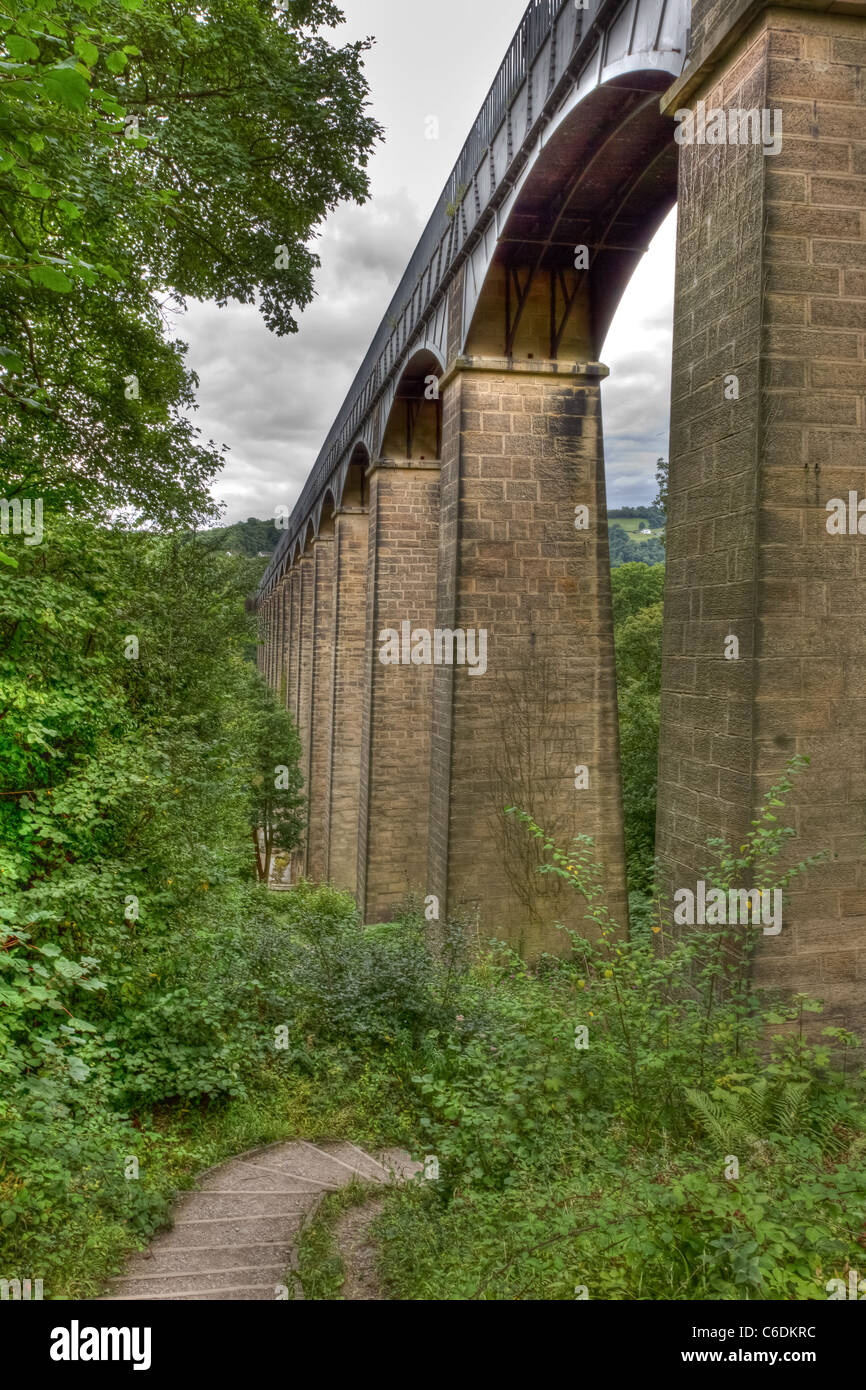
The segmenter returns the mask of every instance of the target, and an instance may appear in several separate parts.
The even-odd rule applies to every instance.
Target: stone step
[[[389,1182],[389,1174],[384,1167],[352,1143],[331,1141],[316,1146],[331,1157],[338,1159],[349,1166],[364,1179],[382,1183]]]
[[[375,1157],[387,1171],[391,1181],[401,1182],[410,1180],[418,1174],[423,1172],[424,1166],[421,1162],[413,1161],[407,1151],[397,1148],[389,1148],[376,1151]]]
[[[276,1287],[284,1284],[288,1268],[279,1261],[276,1264],[238,1266],[228,1269],[198,1268],[194,1266],[184,1271],[125,1278],[117,1282],[117,1295],[122,1296],[133,1295],[144,1296],[215,1291],[227,1286],[260,1285],[271,1285],[272,1297],[276,1298]]]
[[[114,1283],[129,1279],[145,1278],[185,1271],[192,1268],[195,1262],[212,1270],[256,1266],[265,1267],[276,1263],[287,1269],[294,1255],[291,1238],[276,1241],[225,1245],[213,1244],[180,1245],[154,1244],[149,1252],[133,1258],[125,1274],[110,1282]]]
[[[338,1181],[343,1185],[355,1178],[363,1175],[355,1162],[348,1161],[346,1157],[327,1151],[321,1146],[312,1144],[307,1141],[301,1141],[309,1152],[321,1160],[326,1160],[337,1167],[339,1175]],[[340,1146],[331,1145],[332,1149]]]
[[[198,1289],[189,1292],[153,1295],[131,1294],[105,1296],[104,1301],[226,1301],[276,1301],[275,1285],[257,1284],[231,1285],[217,1289],[204,1290]],[[290,1299],[293,1293],[289,1286]]]
[[[278,1288],[288,1287],[291,1300],[304,1298],[289,1272],[297,1268],[297,1237],[304,1222],[328,1191],[336,1191],[355,1180],[381,1184],[421,1168],[402,1150],[388,1150],[375,1159],[350,1142],[330,1141],[319,1146],[301,1140],[273,1145],[232,1159],[202,1175],[199,1188],[178,1195],[174,1226],[156,1237],[149,1250],[133,1257],[124,1274],[113,1279],[105,1301],[188,1301],[192,1300],[279,1301]]]
[[[291,1175],[288,1170],[275,1167],[266,1167],[258,1161],[235,1160],[221,1166],[218,1170],[201,1180],[200,1190],[209,1192],[233,1190],[238,1191],[250,1190],[282,1192],[298,1195],[314,1193],[326,1189],[314,1179]],[[332,1184],[332,1190],[337,1190],[336,1184]]]
[[[250,1190],[224,1190],[219,1192],[197,1192],[186,1194],[177,1207],[176,1224],[184,1224],[190,1221],[232,1217],[236,1219],[247,1217],[274,1217],[278,1219],[294,1213],[305,1212],[318,1201],[320,1194],[312,1191],[299,1194]]]
[[[305,1178],[323,1188],[339,1188],[351,1180],[354,1171],[346,1164],[305,1141],[296,1141],[238,1161],[249,1163],[266,1163],[268,1167],[293,1176],[298,1179]]]
[[[213,1220],[200,1222],[194,1221],[175,1225],[171,1230],[160,1235],[151,1249],[178,1249],[206,1245],[230,1246],[284,1241],[291,1245],[305,1218],[306,1212],[296,1212],[273,1217],[254,1217]]]

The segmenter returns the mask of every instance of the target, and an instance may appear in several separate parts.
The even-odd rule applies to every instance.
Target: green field
[[[609,514],[609,523],[618,525],[627,532],[630,540],[636,543],[643,543],[650,539],[662,539],[664,535],[664,528],[651,529],[649,536],[640,534],[641,529],[646,523],[639,518],[624,518]]]

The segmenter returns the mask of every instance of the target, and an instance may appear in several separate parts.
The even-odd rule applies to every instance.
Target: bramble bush
[[[166,1151],[168,1139],[148,1129],[147,1111],[178,1115],[247,1099],[270,1065],[269,979],[252,976],[246,964],[271,924],[272,905],[255,885],[251,827],[273,828],[290,851],[301,821],[297,731],[252,667],[256,633],[243,607],[261,572],[260,564],[220,555],[195,529],[217,519],[210,491],[222,454],[192,423],[197,380],[169,321],[187,298],[252,303],[276,334],[297,331],[296,313],[313,295],[315,229],[335,206],[367,197],[366,161],[381,131],[367,111],[363,59],[370,42],[331,43],[341,12],[330,0],[291,0],[283,6],[92,0],[80,7],[13,0],[0,17],[0,261],[0,495],[10,504],[44,505],[44,535],[32,546],[15,533],[0,540],[0,1271],[27,1270],[51,1289],[55,1271],[77,1288],[110,1260],[125,1230],[141,1233],[165,1208],[154,1187],[122,1177],[122,1155]],[[290,771],[285,797],[273,797],[266,774],[277,763]]]
[[[259,819],[267,760],[297,769],[297,731],[250,666],[253,633],[242,606],[250,571],[192,536],[164,538],[51,517],[44,556],[14,545],[19,564],[0,590],[0,1200],[0,1265],[45,1280],[50,1296],[80,1287],[78,1272],[116,1267],[118,1253],[167,1217],[171,1174],[207,1149],[207,1136],[244,1108],[257,1117],[247,1142],[264,1141],[300,1113],[307,1133],[404,1144],[439,1159],[440,1179],[391,1192],[379,1228],[384,1273],[394,1294],[410,1298],[571,1298],[584,1285],[595,1298],[749,1299],[822,1297],[825,1283],[863,1260],[866,1126],[858,1040],[838,1028],[808,1039],[803,1021],[821,1005],[805,997],[771,998],[755,989],[750,962],[760,926],[670,929],[670,905],[643,896],[627,937],[605,909],[592,842],[581,838],[562,850],[527,815],[511,810],[543,849],[542,873],[554,873],[586,902],[587,931],[563,933],[564,952],[527,964],[501,942],[470,951],[464,922],[429,925],[411,901],[393,922],[364,928],[352,898],[324,884],[272,895],[257,880],[249,828]],[[800,759],[768,796],[742,847],[711,841],[705,880],[714,887],[784,888],[813,861],[790,863],[792,833],[779,819]],[[299,814],[296,779],[267,814],[293,834]],[[124,637],[138,634],[140,661],[124,658]],[[130,1155],[145,1159],[140,1181],[124,1175]]]
[[[177,1101],[193,1104],[242,1095],[267,1046],[262,1026],[265,992],[252,987],[244,966],[270,906],[255,882],[249,827],[263,794],[257,783],[265,738],[272,741],[271,762],[297,760],[297,735],[289,715],[275,705],[249,660],[256,633],[243,608],[252,569],[219,553],[192,533],[165,538],[87,523],[53,512],[45,519],[45,547],[37,552],[12,536],[6,542],[17,563],[0,582],[0,1076],[4,1106],[0,1116],[0,1264],[7,1269],[42,1260],[36,1275],[50,1281],[58,1232],[117,1220],[136,1232],[165,1213],[164,1199],[124,1176],[121,1156],[140,1152],[142,1109]],[[129,633],[139,640],[138,660],[125,657]],[[266,700],[272,709],[263,734],[259,715]]]
[[[861,1076],[851,1075],[858,1039],[831,1027],[817,1043],[804,1038],[803,1013],[821,1010],[817,1001],[771,999],[752,984],[750,965],[759,925],[669,930],[669,907],[661,900],[627,939],[606,912],[591,840],[579,837],[568,852],[557,847],[527,815],[514,811],[547,852],[542,870],[563,877],[587,902],[588,934],[570,932],[571,954],[542,958],[531,971],[501,944],[475,966],[461,1014],[447,1035],[438,1036],[424,1071],[415,1076],[424,1149],[440,1158],[440,1181],[396,1193],[379,1224],[384,1273],[399,1296],[422,1298],[573,1298],[582,1286],[592,1298],[725,1299],[821,1298],[827,1280],[856,1266],[866,1240],[862,1214],[866,1191],[866,1108]],[[781,867],[792,832],[776,816],[803,762],[794,759],[788,774],[770,791],[743,847],[712,841],[707,884],[727,889],[745,882],[782,889],[813,860]]]

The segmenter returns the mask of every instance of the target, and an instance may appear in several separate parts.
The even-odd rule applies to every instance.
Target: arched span
[[[335,490],[334,486],[329,486],[324,492],[315,509],[313,520],[315,534],[317,538],[324,533],[333,529],[333,516],[339,505],[338,497],[339,489]]]
[[[674,122],[659,113],[659,92],[669,84],[669,75],[649,68],[595,87],[569,110],[537,153],[499,220],[499,233],[481,242],[468,261],[464,283],[464,324],[461,351],[470,355],[582,360],[597,358],[620,299],[635,268],[677,197],[677,148],[673,139]]]
[[[541,343],[527,351],[556,355],[569,348],[594,353],[637,260],[672,198],[664,144],[673,144],[654,107],[659,92],[680,75],[686,58],[691,0],[587,0],[583,9],[570,0],[531,0],[438,202],[304,486],[284,538],[260,585],[260,594],[269,592],[286,551],[294,550],[326,486],[344,469],[353,441],[363,436],[376,454],[383,440],[372,437],[371,422],[389,415],[400,377],[418,350],[434,351],[445,362],[449,343],[465,349],[476,329],[516,351],[520,342],[513,318],[532,319],[522,311],[539,292],[539,272],[547,287],[546,349]],[[509,286],[511,320],[495,333],[482,300],[486,285],[498,273]],[[574,231],[593,241],[594,257],[589,280],[577,285],[565,260]],[[602,122],[607,160],[595,159],[573,189],[568,178],[582,173],[572,162],[585,157],[598,133],[595,122]],[[451,291],[465,266],[463,302]],[[543,199],[565,197],[566,211]],[[539,265],[539,239],[546,251]],[[617,109],[626,111],[620,126]]]
[[[391,459],[438,459],[441,451],[442,411],[438,382],[445,368],[441,358],[433,351],[426,349],[415,353],[407,364],[382,412],[384,421],[377,453],[379,457]]]
[[[310,515],[302,532],[292,537],[284,552],[287,557],[287,562],[282,573],[284,575],[294,568],[300,560],[309,550],[317,535],[316,522]]]
[[[341,471],[340,508],[366,509],[368,496],[367,472],[371,464],[372,453],[365,441],[359,440],[355,444]]]

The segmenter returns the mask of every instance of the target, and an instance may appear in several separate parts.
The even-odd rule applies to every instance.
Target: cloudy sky
[[[372,111],[387,133],[370,166],[372,197],[364,207],[341,207],[322,228],[317,298],[299,318],[299,334],[279,339],[269,333],[253,307],[191,304],[177,331],[189,344],[189,361],[200,378],[196,421],[205,436],[229,447],[226,466],[215,488],[227,521],[272,515],[277,504],[292,506],[346,393],[464,141],[526,6],[521,0],[389,0],[341,0],[347,23],[334,37],[344,40],[374,36],[377,44],[366,59]],[[655,459],[667,453],[675,221],[671,215],[636,271],[601,354],[612,371],[603,396],[609,506],[653,500]],[[430,115],[438,118],[438,139],[426,139]]]

